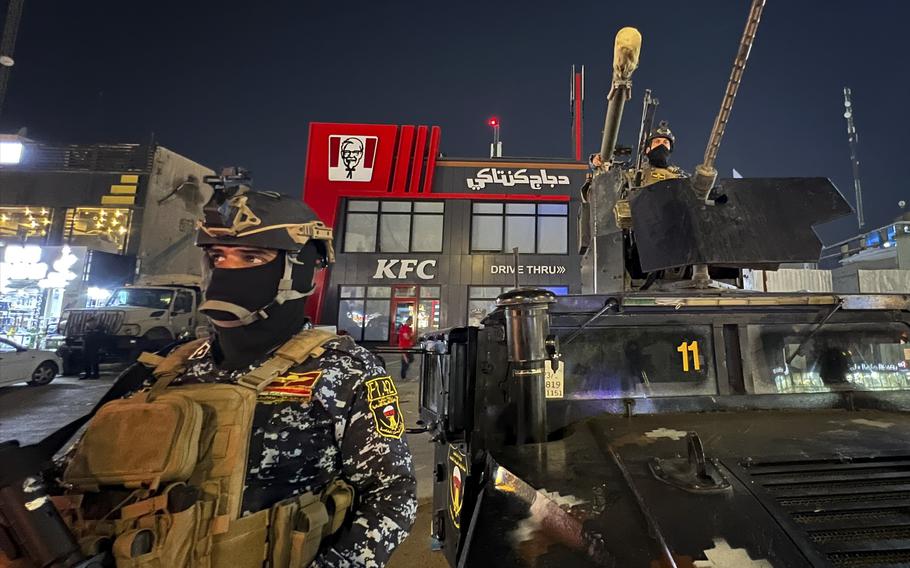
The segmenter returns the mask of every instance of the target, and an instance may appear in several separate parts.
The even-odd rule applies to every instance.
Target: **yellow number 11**
[[[695,371],[700,371],[700,364],[698,342],[696,341],[688,342],[684,341],[677,347],[677,351],[682,354],[682,366],[683,372],[689,372],[690,368],[688,354],[691,352],[694,364],[693,366]]]

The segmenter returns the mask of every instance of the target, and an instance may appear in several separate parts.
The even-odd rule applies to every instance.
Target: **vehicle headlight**
[[[120,334],[128,336],[134,336],[138,335],[141,329],[139,325],[135,324],[125,324],[120,327]]]

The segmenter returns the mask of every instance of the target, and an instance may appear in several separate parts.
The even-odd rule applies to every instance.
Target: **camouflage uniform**
[[[407,535],[416,515],[416,482],[396,395],[394,405],[395,424],[382,411],[389,407],[388,400],[382,401],[382,408],[374,408],[368,386],[378,379],[385,383],[388,376],[376,357],[348,338],[340,337],[324,345],[325,353],[296,367],[270,384],[259,396],[254,418],[242,508],[244,515],[264,509],[285,498],[308,492],[320,492],[332,479],[340,476],[356,488],[357,502],[339,533],[323,543],[321,551],[312,567],[382,567],[388,560],[391,552]],[[235,383],[238,378],[263,361],[258,361],[249,368],[228,371],[217,368],[207,343],[187,361],[187,371],[171,385],[202,383]]]

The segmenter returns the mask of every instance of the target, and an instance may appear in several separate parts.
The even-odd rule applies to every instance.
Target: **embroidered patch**
[[[463,504],[464,494],[464,484],[466,480],[467,470],[465,454],[453,445],[450,445],[448,455],[450,471],[449,496],[449,511],[451,520],[456,528],[460,528],[460,517]]]
[[[369,379],[365,384],[369,407],[372,412],[377,432],[384,437],[399,439],[404,432],[405,428],[403,417],[400,410],[397,390],[390,376]]]
[[[279,377],[270,382],[260,394],[258,399],[262,402],[287,401],[289,398],[299,402],[309,402],[312,398],[314,387],[323,372],[318,370],[304,373],[289,373],[285,376]]]

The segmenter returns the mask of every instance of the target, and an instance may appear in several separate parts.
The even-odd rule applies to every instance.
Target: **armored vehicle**
[[[616,133],[638,54],[637,31],[620,32],[600,165],[586,197],[589,207],[588,294],[555,298],[548,291],[520,288],[504,293],[480,327],[454,328],[425,336],[420,398],[421,416],[436,443],[432,532],[451,566],[620,567],[733,567],[910,566],[910,330],[910,296],[748,292],[737,288],[737,271],[745,267],[773,269],[783,263],[816,261],[821,247],[811,226],[851,212],[829,180],[821,178],[717,180],[713,164],[764,3],[755,0],[705,158],[692,176],[640,186],[614,156]]]

